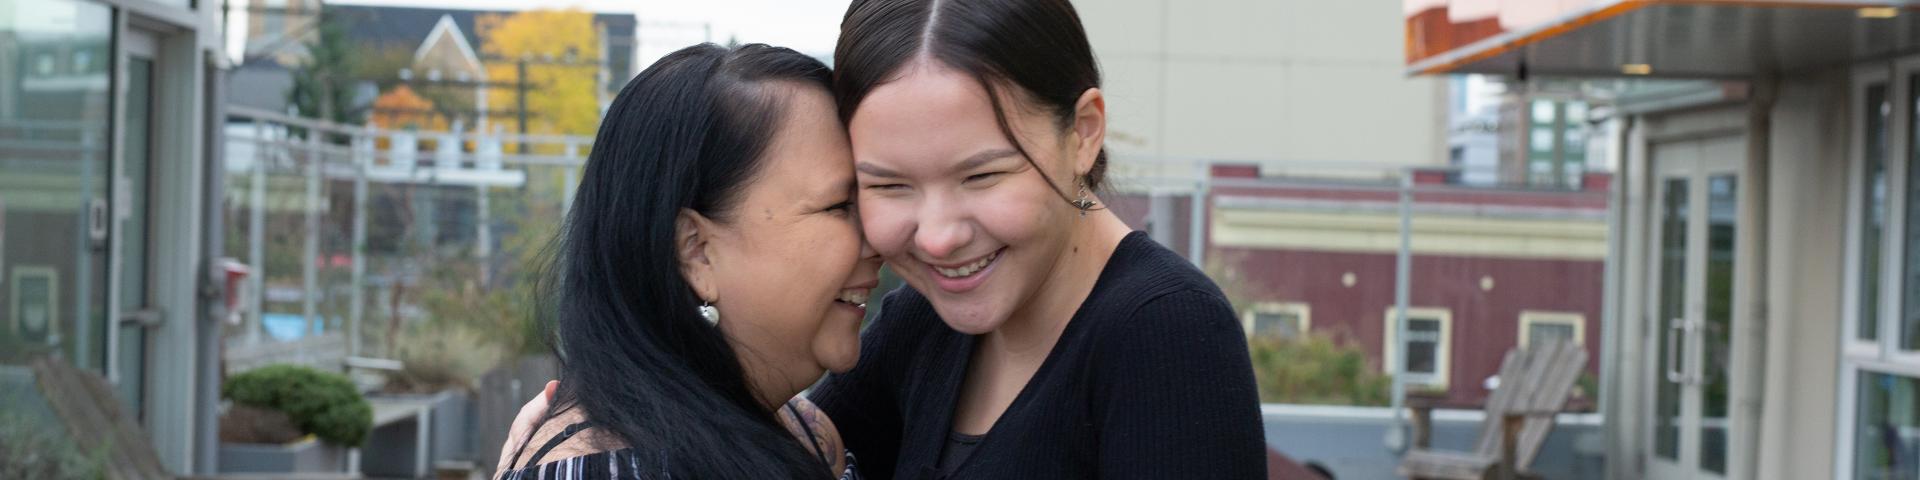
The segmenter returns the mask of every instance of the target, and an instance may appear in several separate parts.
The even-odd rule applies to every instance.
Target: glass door
[[[142,414],[147,392],[147,365],[151,364],[149,357],[148,329],[160,322],[161,316],[153,301],[151,229],[153,170],[154,95],[156,80],[156,43],[154,35],[138,30],[129,30],[123,38],[122,49],[125,54],[123,103],[121,107],[122,123],[120,159],[117,165],[114,186],[112,257],[114,284],[112,311],[118,320],[112,326],[114,367],[109,370],[109,377],[129,413]]]
[[[1652,150],[1655,173],[1654,255],[1649,281],[1650,317],[1656,322],[1646,350],[1656,355],[1655,370],[1647,377],[1652,384],[1649,476],[1656,478],[1724,478],[1728,468],[1730,435],[1739,428],[1729,416],[1735,314],[1740,218],[1739,200],[1744,139],[1735,136],[1656,144]]]

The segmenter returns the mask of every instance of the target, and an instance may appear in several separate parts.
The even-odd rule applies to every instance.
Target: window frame
[[[1241,319],[1245,335],[1249,338],[1253,338],[1255,333],[1255,322],[1258,314],[1280,314],[1291,313],[1296,315],[1299,320],[1299,336],[1304,337],[1311,333],[1311,307],[1308,303],[1284,301],[1274,302],[1257,302],[1242,312]]]
[[[1887,154],[1882,166],[1887,182],[1888,195],[1881,241],[1879,246],[1881,265],[1896,267],[1882,270],[1875,285],[1861,285],[1860,276],[1864,252],[1860,244],[1866,206],[1861,193],[1866,186],[1865,151],[1867,123],[1863,112],[1855,111],[1849,120],[1848,188],[1844,236],[1843,295],[1842,299],[1843,331],[1841,337],[1843,355],[1864,360],[1876,360],[1897,349],[1898,333],[1889,331],[1896,310],[1889,310],[1889,306],[1897,306],[1894,296],[1888,295],[1890,284],[1897,282],[1898,264],[1891,261],[1898,258],[1897,240],[1900,232],[1894,227],[1901,223],[1895,214],[1905,197],[1900,188],[1905,168],[1895,168],[1906,163],[1898,153],[1903,133],[1899,128],[1904,122],[1900,117],[1902,88],[1892,68],[1884,64],[1865,66],[1855,69],[1850,82],[1849,100],[1852,107],[1863,107],[1870,86],[1881,84],[1886,87],[1886,100],[1893,108],[1886,125],[1888,131]],[[1860,319],[1860,294],[1861,288],[1877,288],[1880,292],[1877,319]],[[1875,338],[1867,342],[1856,337],[1862,321],[1876,322]]]
[[[1530,341],[1530,331],[1533,326],[1544,324],[1554,324],[1567,325],[1573,329],[1573,341],[1577,347],[1586,348],[1585,333],[1586,318],[1584,314],[1576,312],[1529,310],[1522,310],[1518,318],[1518,335],[1516,344],[1523,348],[1528,348]]]
[[[1431,374],[1418,374],[1409,372],[1405,380],[1406,385],[1424,387],[1445,391],[1450,390],[1453,321],[1450,309],[1439,307],[1409,307],[1406,312],[1410,324],[1413,319],[1428,319],[1437,320],[1440,325],[1440,337],[1436,344],[1435,355],[1435,372]],[[1383,314],[1382,371],[1389,376],[1395,373],[1401,347],[1395,326],[1397,308],[1389,305]]]
[[[1912,56],[1889,62],[1855,66],[1849,80],[1849,127],[1844,252],[1840,352],[1833,472],[1836,478],[1851,478],[1857,473],[1855,436],[1859,413],[1859,378],[1866,373],[1920,379],[1920,349],[1902,349],[1900,343],[1906,306],[1903,302],[1908,207],[1911,195],[1920,195],[1909,182],[1910,169],[1915,167],[1914,117],[1920,114],[1920,92],[1915,92],[1913,83],[1920,78],[1920,56]],[[1882,237],[1879,247],[1883,269],[1873,285],[1863,285],[1859,277],[1863,258],[1860,235],[1866,207],[1864,203],[1866,120],[1859,110],[1864,104],[1869,86],[1885,83],[1887,102],[1893,109],[1888,118],[1887,157],[1883,160],[1888,193]],[[1861,288],[1879,288],[1877,319],[1859,319],[1859,296]],[[1855,338],[1861,321],[1877,322],[1876,338],[1869,342]]]

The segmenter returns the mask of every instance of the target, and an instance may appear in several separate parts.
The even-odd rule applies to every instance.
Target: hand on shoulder
[[[845,469],[845,447],[836,428],[829,417],[803,394],[794,397],[788,401],[786,406],[779,409],[778,417],[787,428],[810,452],[831,462],[831,471],[837,474]]]

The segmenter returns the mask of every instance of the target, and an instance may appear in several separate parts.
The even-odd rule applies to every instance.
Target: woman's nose
[[[964,221],[944,221],[922,222],[917,229],[915,235],[916,246],[932,260],[954,260],[951,256],[964,246],[970,242],[972,230]]]

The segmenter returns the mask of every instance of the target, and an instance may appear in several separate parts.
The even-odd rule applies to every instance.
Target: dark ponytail
[[[843,121],[850,120],[859,103],[876,88],[897,76],[900,69],[922,55],[974,77],[989,94],[1001,131],[1029,161],[1033,161],[1013,133],[998,93],[1001,88],[1013,88],[1011,98],[1027,100],[1055,117],[1060,129],[1071,128],[1078,99],[1089,89],[1100,87],[1100,73],[1078,14],[1068,0],[855,0],[845,15],[835,53],[834,91]],[[1108,160],[1103,147],[1089,173],[1082,179],[1091,191],[1102,188]],[[1048,176],[1047,180],[1064,199],[1068,197]],[[1046,178],[1045,170],[1035,167]]]
[[[550,304],[561,382],[550,414],[578,407],[593,427],[620,439],[653,469],[680,478],[827,478],[830,472],[792,437],[755,397],[743,368],[721,331],[698,317],[696,295],[683,277],[675,242],[676,218],[686,208],[715,219],[726,219],[743,186],[753,178],[787,108],[780,90],[768,84],[783,82],[827,89],[830,73],[819,61],[788,49],[756,44],[729,49],[705,43],[670,54],[639,74],[614,98],[596,137],[570,212],[557,242],[542,301]]]

